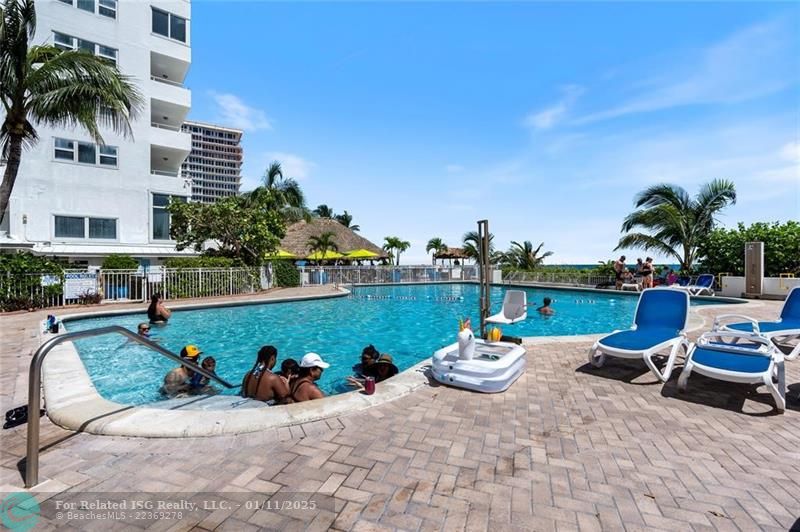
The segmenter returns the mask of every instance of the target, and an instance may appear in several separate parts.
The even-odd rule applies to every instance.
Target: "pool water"
[[[282,360],[291,357],[298,361],[308,351],[318,352],[330,365],[318,383],[328,395],[349,390],[342,382],[359,360],[362,347],[372,343],[381,352],[390,354],[401,371],[432,355],[435,350],[455,342],[459,318],[472,317],[473,330],[479,330],[479,287],[475,284],[443,284],[439,285],[398,285],[355,288],[352,297],[172,312],[168,326],[152,326],[153,338],[177,354],[185,344],[196,344],[206,356],[215,357],[217,374],[234,384],[240,384],[245,373],[251,368],[261,345],[271,344],[278,348],[278,369]],[[159,392],[164,376],[175,363],[138,344],[132,343],[118,335],[107,335],[76,341],[78,352],[98,392],[107,399],[124,404],[139,405],[164,399]],[[636,297],[580,291],[531,289],[526,289],[529,306],[540,305],[545,295],[553,299],[554,316],[541,316],[532,307],[525,322],[501,328],[505,334],[517,336],[545,336],[601,333],[630,326],[637,301]],[[70,332],[111,325],[121,325],[135,331],[137,324],[147,320],[144,308],[141,314],[74,320],[65,324]],[[492,314],[500,311],[505,287],[492,287]],[[222,393],[238,394],[239,388]]]

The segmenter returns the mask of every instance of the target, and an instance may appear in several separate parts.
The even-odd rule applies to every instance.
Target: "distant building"
[[[240,186],[243,153],[240,144],[243,131],[205,123],[186,121],[181,130],[192,135],[192,150],[182,165],[183,177],[191,180],[191,199],[196,202],[213,203],[223,198],[238,195]]]

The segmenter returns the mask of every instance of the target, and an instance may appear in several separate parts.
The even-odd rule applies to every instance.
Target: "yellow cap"
[[[200,349],[194,345],[186,345],[181,351],[181,356],[191,358],[198,357],[201,353]]]

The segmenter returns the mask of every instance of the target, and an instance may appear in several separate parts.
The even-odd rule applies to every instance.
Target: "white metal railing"
[[[167,84],[181,88],[188,88],[182,83],[178,82],[167,79],[157,76],[152,75],[151,74],[150,79],[157,82]]]
[[[152,294],[159,293],[166,299],[172,299],[226,296],[253,293],[271,286],[271,279],[266,269],[258,270],[243,268],[173,268],[152,267],[133,270],[68,270],[61,274],[0,274],[0,310],[6,311],[33,308],[43,308],[101,302],[146,302]]]
[[[151,174],[154,175],[172,177],[180,177],[181,173],[177,171],[174,172],[170,171],[165,171],[161,170],[151,169]]]
[[[513,271],[505,274],[503,278],[503,283],[540,283],[558,285],[592,287],[609,283],[613,284],[615,280],[614,276],[609,276],[576,272],[575,273],[567,272],[549,272]]]
[[[300,267],[301,285],[348,284],[383,284],[406,283],[426,283],[456,281],[478,281],[478,268],[474,265],[448,267],[438,266],[418,266],[308,266]]]
[[[179,132],[181,132],[181,130],[180,126],[173,126],[165,124],[155,122],[151,122],[151,126],[156,128]]]

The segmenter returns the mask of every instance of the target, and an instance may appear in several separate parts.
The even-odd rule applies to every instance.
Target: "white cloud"
[[[562,95],[559,101],[552,105],[546,108],[530,114],[524,120],[524,126],[540,130],[551,128],[564,118],[574,104],[584,91],[582,87],[575,85],[568,85],[561,88]]]
[[[269,152],[265,154],[265,166],[274,161],[278,161],[281,165],[284,177],[300,180],[304,180],[308,178],[313,170],[317,165],[313,162],[305,159],[295,154],[284,152]]]
[[[223,125],[247,131],[264,130],[268,130],[272,129],[272,125],[270,121],[262,110],[251,107],[244,103],[240,98],[233,94],[210,91],[211,96],[215,101],[218,107],[219,120]]]
[[[781,158],[790,162],[796,163],[800,164],[800,141],[791,141],[783,146],[780,151]]]
[[[676,60],[670,64],[660,63],[655,66],[659,74],[633,84],[634,88],[642,89],[638,94],[627,101],[605,110],[595,112],[577,119],[572,123],[580,125],[636,113],[648,112],[680,106],[703,104],[719,104],[739,102],[765,96],[784,89],[798,82],[798,69],[796,37],[789,22],[781,18],[750,26],[707,48]]]

